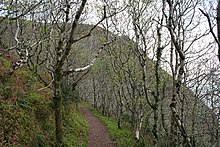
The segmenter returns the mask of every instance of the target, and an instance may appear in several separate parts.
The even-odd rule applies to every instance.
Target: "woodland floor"
[[[89,109],[84,107],[85,106],[80,105],[80,108],[83,113],[83,114],[85,118],[88,122],[89,126],[89,134],[88,147],[116,147],[116,145],[112,143],[111,138],[110,140],[109,134],[107,129],[104,125]]]

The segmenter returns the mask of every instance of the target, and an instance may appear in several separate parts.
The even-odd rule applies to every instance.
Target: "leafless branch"
[[[112,14],[108,16],[106,16],[105,12],[103,18],[94,25],[93,26],[86,35],[82,36],[81,37],[74,40],[73,39],[73,43],[77,42],[85,38],[90,36],[93,30],[102,22],[106,19],[118,14],[119,13],[120,13],[125,10],[126,6],[125,8],[118,12]]]
[[[51,73],[52,79],[48,85],[37,90],[37,91],[41,91],[45,89],[50,87],[52,84],[54,80],[54,76],[52,72]]]
[[[210,18],[208,14],[201,9],[199,7],[199,9],[201,12],[207,19],[209,26],[210,31],[215,40],[216,44],[217,42],[218,48],[218,56],[220,62],[220,43],[218,38],[215,34],[213,30],[212,24]]]
[[[107,45],[111,44],[114,40],[111,41],[104,44],[102,45],[104,46],[100,47],[98,52],[93,59],[89,64],[83,67],[79,68],[71,69],[67,71],[65,71],[63,72],[63,76],[65,76],[70,74],[74,72],[82,72],[91,68],[94,64],[97,59],[102,51]]]
[[[220,47],[220,44],[218,39],[213,30],[213,29],[209,15],[201,9],[199,7],[199,9],[206,18],[207,18],[209,26],[210,31],[215,40],[219,47]]]

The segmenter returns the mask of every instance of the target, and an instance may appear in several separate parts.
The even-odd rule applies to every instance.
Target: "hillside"
[[[54,129],[54,117],[53,112],[52,93],[52,89],[46,89],[39,91],[37,91],[45,85],[39,80],[34,72],[29,70],[27,66],[22,66],[24,67],[18,69],[13,73],[9,72],[12,70],[12,64],[19,58],[12,53],[8,53],[0,57],[0,146],[55,146]],[[65,106],[64,120],[65,128],[65,144],[68,146],[85,146],[87,143],[87,138],[88,128],[87,123],[79,110],[75,105],[70,103],[70,104]],[[41,72],[42,78],[49,81],[50,76],[45,73]]]
[[[152,138],[153,136],[152,130],[153,130],[154,121],[153,110],[148,104],[143,87],[142,67],[134,51],[136,43],[126,37],[114,36],[116,37],[116,41],[106,48],[88,76],[79,83],[79,87],[80,97],[88,101],[104,115],[110,116],[117,119],[119,128],[127,125],[131,127],[136,137],[139,131],[141,138],[140,140],[145,141],[148,137]],[[217,115],[213,113],[211,109],[189,89],[183,84],[180,90],[180,94],[177,99],[177,112],[178,116],[186,130],[194,145],[199,146],[208,146],[214,142],[215,138],[219,139],[218,136],[212,135],[212,131],[219,131]],[[171,126],[172,126],[170,105],[173,97],[173,80],[172,76],[162,69],[160,67],[159,72],[160,79],[159,90],[158,115],[158,129],[159,137],[163,138],[159,144],[165,146],[169,146],[169,137]],[[148,85],[148,97],[152,103],[154,102],[156,90],[156,81],[155,70],[156,62],[155,62],[147,58],[146,73],[146,81]],[[100,36],[97,33],[87,39],[80,45],[87,51],[87,44],[90,44],[90,38],[105,38],[105,35]],[[176,132],[180,135],[176,138],[179,145],[183,142],[180,138],[182,132],[178,131]],[[204,143],[204,139],[209,141],[205,142]],[[88,59],[90,55],[87,54]]]
[[[119,128],[129,127],[132,131],[134,136],[143,143],[149,140],[153,143],[153,139],[154,117],[152,108],[149,105],[145,94],[142,67],[134,49],[137,45],[134,41],[125,36],[118,36],[99,27],[97,27],[89,36],[73,44],[72,49],[65,62],[63,69],[76,68],[85,66],[90,63],[104,43],[110,40],[116,40],[108,46],[104,48],[95,64],[88,73],[74,73],[67,76],[62,79],[63,101],[64,105],[70,102],[79,102],[79,97],[93,104],[102,114],[117,119]],[[56,44],[58,41],[58,32],[54,31],[52,35],[53,38],[31,48],[29,52],[31,56],[27,62],[32,71],[29,71],[27,65],[18,70],[10,77],[8,73],[11,66],[11,61],[14,63],[17,57],[15,55],[13,58],[1,57],[2,70],[1,74],[2,84],[1,94],[4,106],[9,107],[12,105],[18,109],[23,113],[25,107],[30,107],[32,113],[24,117],[33,117],[29,118],[35,122],[27,126],[38,128],[37,133],[25,136],[31,137],[23,139],[28,141],[24,143],[18,139],[20,144],[24,144],[36,138],[43,134],[43,138],[48,138],[54,142],[54,132],[44,134],[44,128],[38,127],[43,124],[34,123],[40,118],[36,118],[35,111],[39,112],[43,111],[40,117],[46,115],[42,123],[54,124],[54,120],[52,112],[52,90],[48,89],[38,92],[37,89],[46,86],[39,81],[34,72],[37,72],[48,84],[51,80],[49,74],[53,69],[56,62]],[[178,115],[192,141],[196,146],[209,146],[217,137],[211,132],[220,125],[216,123],[216,115],[191,91],[183,85],[181,88],[181,94],[177,101],[177,109]],[[158,87],[159,91],[158,114],[158,138],[160,138],[160,146],[168,146],[170,141],[172,124],[170,108],[174,90],[173,77],[160,68],[159,69],[160,83]],[[146,73],[147,93],[150,101],[154,102],[156,90],[155,62],[147,58]],[[30,22],[23,21],[24,29],[22,36],[25,41],[32,43],[44,36],[45,31],[39,23],[34,36],[30,31]],[[14,37],[15,30],[13,23],[11,23],[12,28],[0,37],[6,46],[15,46]],[[94,26],[82,24],[77,27],[75,34],[75,38],[85,35]],[[81,131],[83,123],[79,123],[79,128],[66,129],[64,133],[72,134],[75,130]],[[181,138],[181,133],[176,127],[176,139],[179,145],[185,141]],[[67,137],[65,142],[76,141]],[[45,30],[47,31],[51,29],[50,23]],[[72,118],[65,120],[64,121],[79,120]],[[70,115],[76,114],[79,117],[77,113],[66,113]],[[53,126],[45,127],[52,130]],[[9,98],[10,105],[6,104]],[[67,108],[65,112],[72,111]],[[209,141],[204,143],[204,139]],[[74,108],[73,111],[79,111]],[[71,126],[70,122],[66,123]],[[36,37],[36,40],[31,38]],[[12,111],[8,108],[6,110]],[[10,81],[16,81],[11,83]]]

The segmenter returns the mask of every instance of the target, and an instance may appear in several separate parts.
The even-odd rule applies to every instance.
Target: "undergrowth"
[[[65,108],[64,123],[64,133],[65,131],[64,138],[65,146],[70,147],[68,146],[85,147],[88,145],[87,139],[88,141],[88,124],[86,120],[84,118],[82,114],[79,110],[78,106],[71,104]]]
[[[33,72],[32,72],[25,66],[18,69],[10,76],[9,72],[12,67],[12,62],[7,59],[0,57],[0,146],[31,146],[35,147],[50,146],[55,146],[55,124],[54,119],[53,104],[52,99],[53,93],[52,89],[45,89],[41,91],[36,91],[40,88],[44,86],[38,79]],[[74,103],[70,103],[63,106],[64,124],[64,142],[65,146],[87,146],[88,126],[84,118]]]

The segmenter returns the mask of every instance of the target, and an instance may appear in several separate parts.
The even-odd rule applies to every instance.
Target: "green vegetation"
[[[10,61],[1,57],[1,61],[2,67],[0,72],[3,73],[0,78],[1,82],[0,89],[0,128],[0,146],[50,146],[54,144],[54,127],[52,106],[50,98],[50,95],[45,96],[43,92],[38,92],[36,86],[41,84],[37,79],[32,72],[28,71],[27,68],[21,68],[16,71],[11,76],[9,73],[11,66]]]
[[[0,146],[31,146],[35,147],[46,146],[55,146],[55,127],[53,111],[52,94],[52,89],[45,89],[41,91],[36,90],[44,86],[38,79],[32,71],[31,71],[25,66],[16,70],[11,76],[9,73],[11,66],[12,68],[11,60],[0,56]],[[76,103],[70,102],[63,107],[64,121],[64,142],[65,146],[87,146],[88,125],[84,118],[78,109]]]
[[[88,131],[89,129],[87,121],[84,118],[82,114],[78,108],[72,104],[73,105],[70,105],[66,108],[64,118],[64,125],[65,129],[64,130],[65,134],[64,135],[64,139],[65,145],[69,147],[70,146],[84,147],[87,146],[88,135]]]
[[[11,64],[10,61],[9,61],[2,57],[0,57],[0,62],[1,68],[5,67],[6,69],[10,68]]]
[[[64,112],[64,145],[69,147],[70,146],[84,147],[87,146],[88,134],[89,127],[87,122],[80,111],[77,104],[79,99],[78,93],[75,86],[70,84],[67,79],[68,78],[64,78],[62,81],[61,90],[63,101],[62,100]]]
[[[95,115],[105,124],[109,131],[110,136],[114,143],[115,143],[120,147],[130,146],[140,147],[144,146],[144,143],[140,141],[138,143],[136,139],[135,140],[134,132],[133,135],[131,129],[127,128],[118,129],[117,122],[115,119],[104,116],[89,104],[84,102],[82,104],[86,107],[90,109],[93,113]]]

